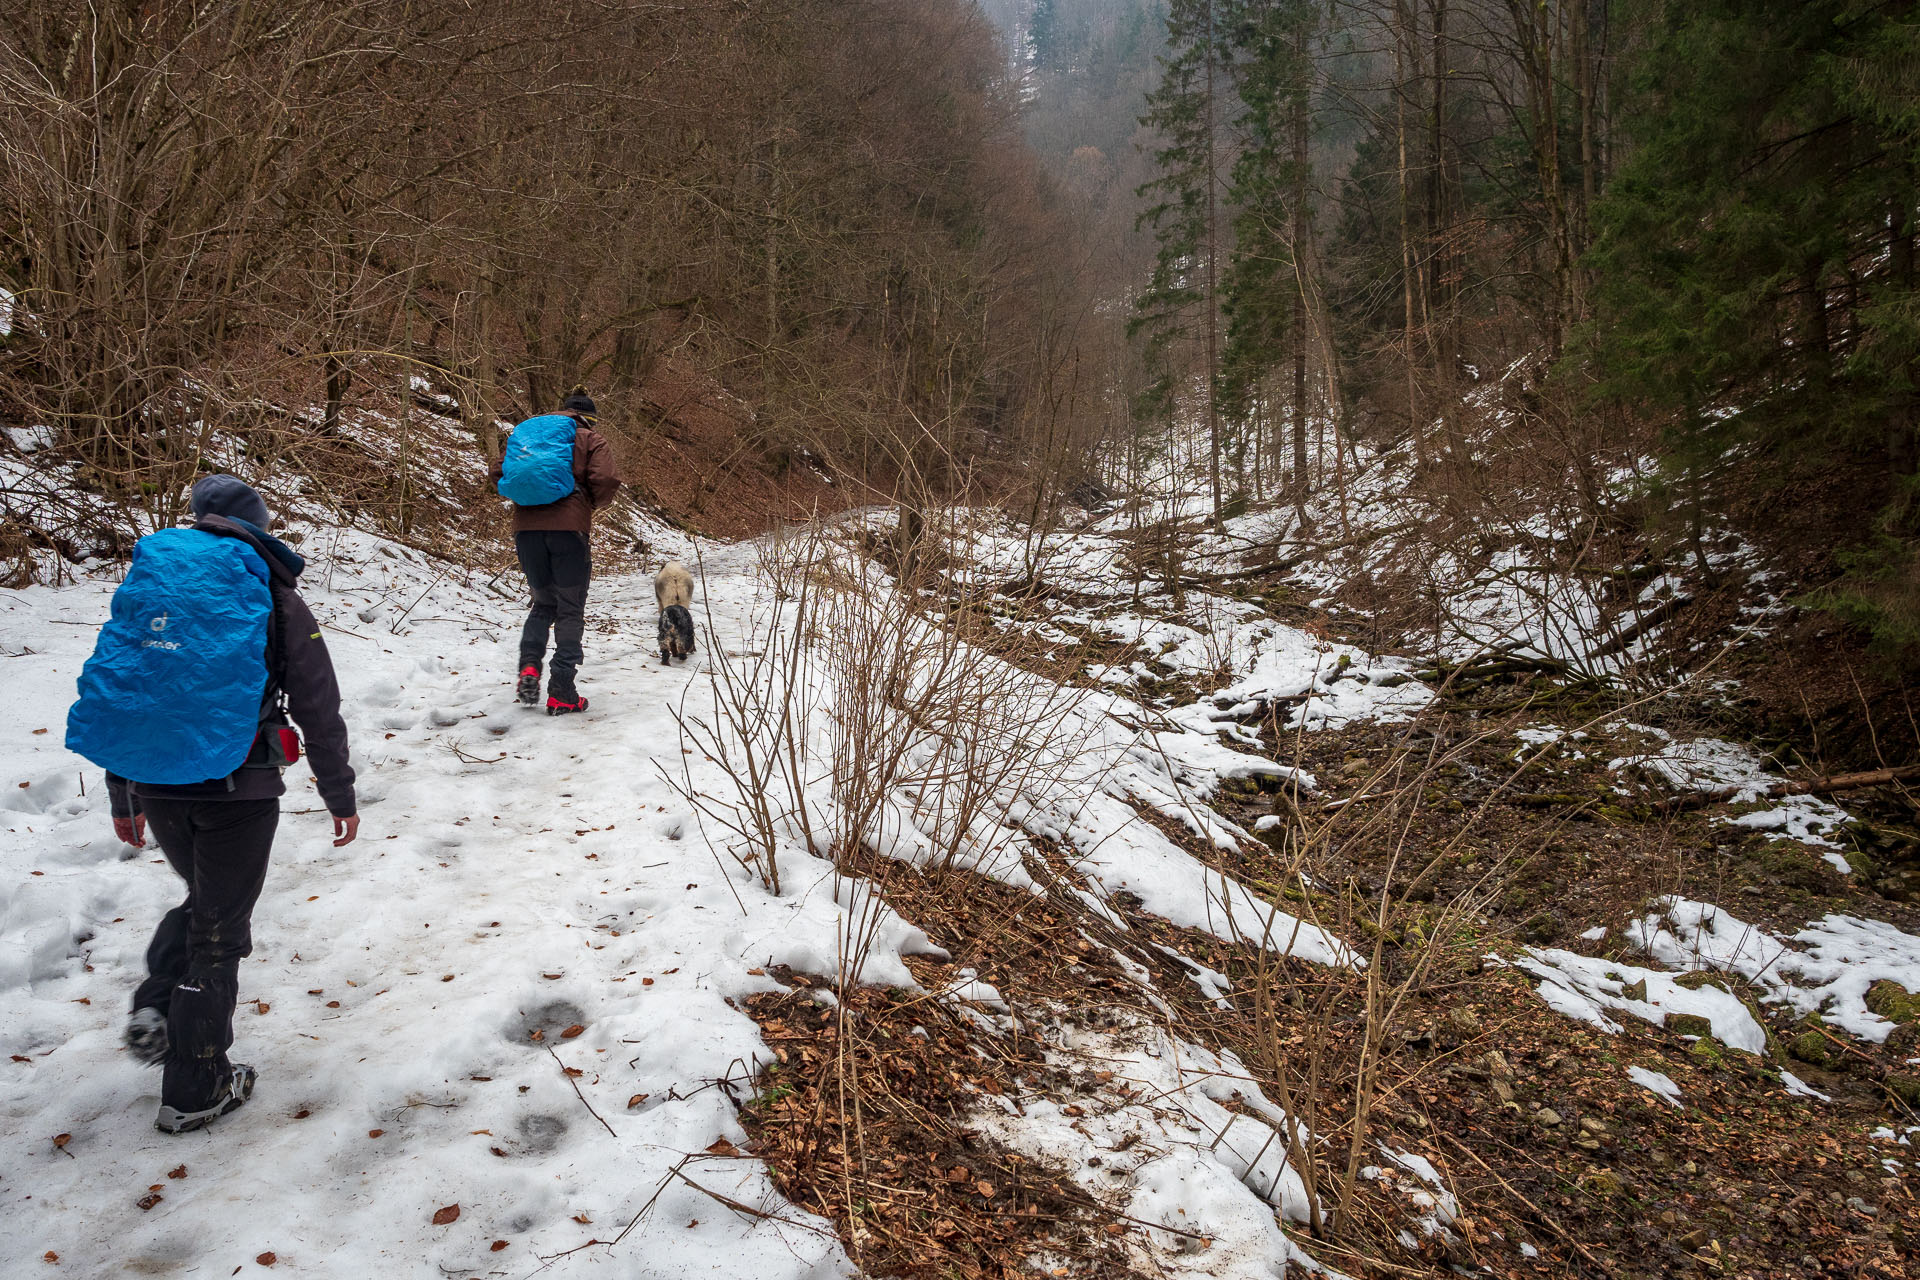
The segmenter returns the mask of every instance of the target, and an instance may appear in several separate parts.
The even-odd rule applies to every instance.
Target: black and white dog
[[[673,657],[685,658],[694,652],[694,628],[689,607],[691,603],[694,582],[692,576],[682,563],[671,560],[660,570],[655,579],[656,599],[661,611],[658,623],[658,640],[662,661],[670,664]]]

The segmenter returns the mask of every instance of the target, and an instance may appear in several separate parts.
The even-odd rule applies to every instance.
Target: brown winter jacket
[[[589,537],[593,513],[613,501],[620,487],[611,451],[604,437],[587,424],[588,420],[578,413],[560,411],[562,416],[574,417],[577,425],[573,449],[572,469],[576,484],[572,493],[556,502],[537,506],[513,506],[513,528],[515,533],[526,531],[571,531]],[[502,475],[502,462],[497,459],[490,465],[489,478],[496,486]]]

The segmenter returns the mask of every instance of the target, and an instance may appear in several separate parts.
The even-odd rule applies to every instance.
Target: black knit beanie
[[[217,515],[244,520],[263,530],[271,523],[268,508],[259,494],[246,483],[231,475],[222,473],[205,476],[194,485],[190,497],[190,509],[196,516]]]
[[[597,415],[597,407],[583,386],[576,386],[567,394],[561,406],[563,410],[570,410],[590,416]]]

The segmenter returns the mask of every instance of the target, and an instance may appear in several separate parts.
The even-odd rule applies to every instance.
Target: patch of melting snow
[[[1623,1012],[1660,1025],[1676,1013],[1707,1017],[1715,1037],[1730,1047],[1763,1053],[1766,1034],[1739,999],[1711,984],[1694,990],[1677,984],[1674,974],[1719,970],[1745,979],[1761,989],[1761,1002],[1783,1004],[1797,1014],[1819,1014],[1829,1024],[1870,1042],[1883,1042],[1897,1024],[1870,1011],[1865,997],[1875,982],[1891,981],[1910,991],[1920,991],[1920,938],[1885,922],[1832,913],[1787,936],[1746,923],[1715,905],[1670,895],[1657,901],[1654,911],[1626,926],[1625,937],[1665,970],[1650,969],[1554,949],[1530,949],[1513,963],[1541,980],[1536,992],[1554,1010],[1612,1033],[1620,1029],[1606,1011]],[[1488,965],[1505,964],[1498,957],[1488,956]]]
[[[1045,789],[1013,798],[1007,815],[1025,831],[1068,845],[1077,870],[1092,886],[1110,896],[1123,891],[1137,895],[1145,909],[1181,926],[1203,929],[1227,941],[1250,937],[1270,937],[1284,952],[1317,964],[1359,966],[1365,962],[1336,936],[1277,909],[1232,878],[1213,871],[1139,816],[1133,804],[1149,807],[1222,849],[1237,850],[1254,838],[1201,802],[1229,777],[1268,776],[1308,791],[1316,785],[1311,774],[1227,748],[1211,735],[1187,730],[1163,716],[1156,721],[1135,703],[1094,693],[1074,712],[1084,719],[1085,732],[1071,735],[1074,750],[1049,772]]]
[[[955,981],[940,993],[943,998],[955,1001],[977,1004],[998,1013],[1009,1013],[1009,1006],[997,988],[992,984],[978,978],[975,969],[963,968],[957,972]]]
[[[1570,731],[1550,725],[1520,727],[1514,731],[1514,737],[1522,743],[1532,746],[1542,746],[1567,741],[1578,741],[1588,739],[1590,735],[1584,731]]]
[[[1832,913],[1785,938],[1744,922],[1712,904],[1671,896],[1659,900],[1655,911],[1629,927],[1628,936],[1658,962],[1680,970],[1716,969],[1738,974],[1764,989],[1763,1001],[1783,1003],[1798,1013],[1820,1013],[1827,1022],[1867,1041],[1883,1042],[1896,1024],[1870,1011],[1864,1000],[1873,983],[1888,979],[1911,991],[1920,991],[1920,938],[1886,923]]]
[[[1439,1172],[1426,1157],[1404,1150],[1396,1151],[1381,1143],[1381,1148],[1393,1162],[1416,1176],[1427,1187],[1413,1186],[1406,1189],[1407,1198],[1422,1215],[1419,1224],[1424,1234],[1452,1239],[1451,1227],[1460,1214],[1457,1199],[1447,1187]]]
[[[1525,759],[1540,753],[1542,748],[1556,747],[1559,754],[1568,760],[1577,761],[1589,758],[1589,753],[1576,747],[1574,743],[1589,740],[1590,735],[1583,731],[1569,731],[1553,726],[1530,726],[1515,730],[1514,736],[1521,745],[1512,752],[1513,759]]]
[[[1638,1066],[1631,1066],[1626,1070],[1630,1080],[1676,1108],[1685,1108],[1684,1095],[1675,1082],[1666,1074]]]
[[[1286,728],[1335,728],[1361,721],[1404,722],[1433,698],[1432,691],[1411,677],[1411,665],[1403,659],[1379,657],[1349,645],[1328,641],[1265,616],[1253,607],[1219,597],[1202,597],[1206,630],[1126,612],[1103,617],[1074,613],[1055,615],[1055,622],[1085,627],[1091,634],[1141,647],[1146,657],[1113,664],[1089,664],[1088,673],[1100,683],[1129,689],[1161,672],[1197,679],[1226,677],[1229,683],[1198,703],[1169,713],[1207,734],[1224,733],[1257,748],[1260,738],[1243,730],[1239,722],[1276,702],[1293,703]]]
[[[23,453],[31,454],[53,446],[58,438],[52,427],[40,425],[22,427],[9,426],[1,428],[13,445]]]
[[[1851,874],[1851,864],[1839,850],[1843,847],[1827,837],[1852,820],[1851,815],[1837,806],[1818,797],[1806,795],[1780,798],[1782,802],[1772,807],[1734,816],[1724,820],[1727,824],[1761,831],[1771,839],[1789,839],[1821,849],[1821,858],[1842,874]]]
[[[1638,769],[1657,778],[1673,790],[1708,792],[1732,789],[1734,800],[1759,800],[1779,778],[1768,771],[1758,753],[1740,744],[1710,737],[1679,741],[1662,729],[1623,721],[1610,727],[1644,735],[1660,743],[1655,750],[1615,758],[1608,763],[1611,771]]]
[[[1811,1087],[1790,1072],[1781,1070],[1782,1082],[1789,1095],[1809,1097],[1824,1102],[1832,1102],[1831,1097]]]
[[[1699,738],[1682,741],[1655,727],[1623,722],[1613,727],[1645,735],[1660,744],[1654,750],[1613,758],[1607,767],[1615,773],[1633,769],[1656,779],[1674,791],[1708,793],[1727,792],[1730,804],[1761,806],[1749,812],[1716,820],[1722,823],[1760,831],[1770,839],[1789,839],[1819,849],[1824,860],[1844,875],[1852,870],[1833,834],[1853,820],[1849,812],[1818,796],[1772,794],[1785,779],[1768,769],[1765,759],[1750,747],[1721,739]]]
[[[1171,1276],[1280,1276],[1291,1266],[1322,1274],[1325,1269],[1286,1237],[1275,1217],[1300,1223],[1309,1219],[1308,1192],[1289,1159],[1284,1131],[1294,1123],[1263,1095],[1238,1059],[1178,1039],[1142,1020],[1111,1032],[1063,1023],[1047,1029],[1049,1062],[1066,1070],[1095,1065],[1111,1075],[1093,1090],[1065,1102],[1046,1097],[981,1097],[974,1122],[994,1140],[1065,1170],[1078,1187],[1147,1227],[1122,1238],[1141,1266]]]
[[[1306,632],[1264,618],[1235,630],[1232,666],[1236,679],[1208,700],[1227,716],[1238,716],[1275,702],[1299,700],[1286,724],[1286,728],[1335,728],[1361,721],[1404,722],[1433,698],[1432,690],[1412,678],[1411,665],[1402,659],[1377,657],[1352,646],[1321,640]]]
[[[1679,985],[1670,974],[1557,949],[1529,949],[1515,964],[1541,980],[1536,992],[1551,1007],[1565,1015],[1589,1023],[1612,1035],[1622,1029],[1604,1010],[1618,1011],[1657,1025],[1665,1025],[1670,1016],[1689,1015],[1706,1019],[1714,1037],[1730,1047],[1757,1054],[1765,1052],[1766,1033],[1736,996],[1710,985],[1694,990]]]
[[[1213,1002],[1217,1008],[1231,1009],[1230,993],[1233,985],[1230,978],[1164,944],[1153,943],[1156,948],[1183,966],[1188,972],[1188,976],[1207,998]]]

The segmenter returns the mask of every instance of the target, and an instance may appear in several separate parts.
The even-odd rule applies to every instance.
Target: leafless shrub
[[[965,638],[970,623],[949,613],[939,594],[897,581],[855,549],[855,541],[817,524],[763,543],[759,569],[769,592],[742,648],[730,652],[707,620],[711,703],[678,714],[684,748],[719,763],[733,784],[724,798],[699,794],[684,763],[675,784],[736,858],[775,892],[781,891],[781,849],[798,844],[840,863],[853,850],[906,859],[941,877],[958,868],[991,872],[1019,861],[1026,845],[1019,814],[1050,803],[1063,762],[1090,731],[1078,710],[1086,692],[1011,666]],[[853,915],[843,953],[843,974],[858,974],[884,915],[880,904],[858,885],[843,881],[835,886]]]
[[[817,524],[795,539],[771,539],[762,543],[761,566],[772,593],[736,651],[728,649],[713,623],[710,597],[704,597],[706,668],[711,687],[710,706],[690,713],[683,702],[674,712],[683,745],[681,776],[666,776],[700,817],[724,833],[729,852],[773,893],[781,893],[780,849],[794,839],[813,846],[813,815],[808,800],[813,743],[813,696],[817,678],[818,566],[825,545]],[[733,782],[733,798],[713,797],[701,791],[692,780],[690,761],[693,752],[718,763]]]

